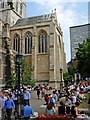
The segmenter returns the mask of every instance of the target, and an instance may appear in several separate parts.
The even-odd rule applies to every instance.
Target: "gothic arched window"
[[[41,30],[38,36],[38,51],[39,53],[43,53],[47,52],[47,33],[43,30]]]
[[[22,15],[22,2],[20,5],[20,15]]]
[[[16,3],[16,10],[18,13],[18,0]]]
[[[60,50],[61,48],[61,36],[60,35],[58,36],[59,42]]]
[[[15,34],[13,45],[13,49],[18,52],[20,52],[20,38],[18,34]]]
[[[27,32],[25,35],[25,54],[31,54],[32,52],[32,36],[30,32]]]

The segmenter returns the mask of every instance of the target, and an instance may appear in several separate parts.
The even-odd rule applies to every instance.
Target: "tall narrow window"
[[[1,8],[4,8],[4,2],[1,2]]]
[[[27,32],[25,36],[25,54],[31,54],[32,52],[32,36],[30,32]]]
[[[20,52],[20,38],[18,34],[15,34],[13,45],[13,49],[18,52]]]
[[[45,31],[43,30],[41,31],[40,32],[38,38],[38,51],[39,53],[43,53],[47,52],[47,35]]]
[[[58,36],[60,48],[61,50],[61,40],[60,36]]]
[[[18,13],[18,2],[16,2],[16,10]]]
[[[40,54],[40,36],[39,34],[38,41],[38,51]]]
[[[22,2],[20,5],[20,15],[22,15]]]

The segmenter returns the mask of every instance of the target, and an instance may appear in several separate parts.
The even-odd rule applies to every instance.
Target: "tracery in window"
[[[20,15],[22,15],[22,2],[20,5]]]
[[[39,53],[43,53],[47,52],[47,33],[43,30],[42,29],[39,33],[38,38],[38,51]]]
[[[18,13],[18,2],[16,2],[16,10]]]
[[[18,52],[20,52],[20,38],[18,34],[15,34],[13,45],[13,49]]]
[[[28,31],[25,35],[25,54],[31,54],[32,52],[32,34],[29,32]]]

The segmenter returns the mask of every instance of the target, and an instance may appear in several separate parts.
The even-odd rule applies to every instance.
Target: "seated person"
[[[60,106],[58,108],[58,115],[62,115],[60,114],[65,115],[65,106],[63,102],[64,101],[60,101]]]
[[[72,105],[72,103],[69,97],[69,96],[66,95],[66,99],[65,99],[64,103],[66,107],[66,114],[70,114],[70,109]]]
[[[48,103],[46,110],[46,114],[48,115],[52,115],[56,113],[55,112],[54,104],[55,103],[52,102]]]
[[[84,120],[86,120],[84,119],[88,117],[84,114],[79,114],[78,108],[79,104],[79,102],[76,102],[75,105],[72,106],[71,110],[71,114],[72,114],[74,118],[78,118],[79,120],[79,118]]]

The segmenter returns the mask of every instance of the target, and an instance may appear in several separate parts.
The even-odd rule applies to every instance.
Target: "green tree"
[[[20,83],[23,84],[27,84],[33,86],[35,85],[35,83],[32,79],[32,74],[33,70],[31,65],[30,64],[27,60],[23,59],[20,67],[20,72],[21,70],[20,75]],[[11,87],[9,86],[13,87],[17,86],[18,80],[17,71],[18,73],[17,69],[17,65],[15,63],[15,67],[14,65],[11,70],[10,81],[9,79],[6,83],[7,88],[8,86]]]
[[[34,85],[35,84],[33,80],[32,81],[32,76],[33,68],[32,67],[28,61],[24,59],[22,62],[21,67],[22,71],[21,69],[21,83],[24,84]]]
[[[14,65],[11,69],[11,71],[10,80],[6,81],[5,86],[8,87],[13,87],[17,86],[17,77],[15,68]]]
[[[77,64],[78,64],[76,59],[72,60],[71,60],[68,65],[68,73],[74,77],[74,74],[78,72],[77,68]]]
[[[73,76],[71,75],[67,72],[68,73],[63,73],[63,77],[65,86],[67,86],[70,82],[71,84],[72,80]]]
[[[77,48],[76,57],[76,58],[78,62],[78,67],[77,65],[78,69],[79,72],[83,78],[88,77],[90,77],[90,38],[88,38],[86,39],[85,40],[82,44],[79,44],[79,48]]]

